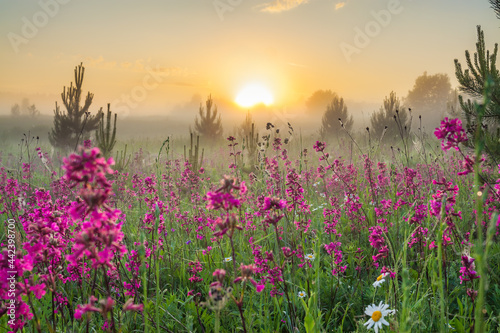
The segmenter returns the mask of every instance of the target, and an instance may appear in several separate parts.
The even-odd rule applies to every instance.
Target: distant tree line
[[[30,102],[28,98],[24,98],[21,103],[22,104],[15,103],[11,108],[11,116],[17,117],[22,116],[36,117],[40,115],[40,111],[36,108],[35,104],[30,104]]]
[[[455,59],[456,76],[460,85],[458,89],[452,89],[449,76],[443,73],[431,74],[425,72],[417,77],[411,90],[402,99],[393,90],[385,97],[379,109],[371,113],[368,131],[372,139],[387,142],[392,142],[401,138],[402,133],[408,133],[412,126],[430,133],[444,117],[460,117],[467,125],[468,132],[471,136],[479,125],[484,127],[488,136],[486,150],[500,152],[500,75],[496,65],[498,47],[497,43],[492,52],[486,50],[483,31],[478,26],[478,41],[473,59],[466,50],[466,69],[462,68],[461,64]],[[48,138],[54,147],[73,147],[90,137],[91,131],[96,131],[97,143],[108,155],[114,147],[116,130],[116,116],[111,130],[112,115],[108,106],[106,117],[101,107],[94,115],[89,110],[94,95],[88,91],[86,96],[82,95],[82,86],[84,75],[84,68],[82,64],[75,68],[75,82],[64,88],[61,94],[64,110],[60,109],[57,103],[54,113],[54,126]],[[310,116],[321,118],[321,125],[318,134],[324,139],[335,138],[339,139],[344,138],[353,130],[354,120],[343,97],[330,90],[317,90],[305,101]],[[200,105],[197,115],[194,120],[194,128],[189,131],[202,139],[202,143],[213,143],[223,139],[223,129],[221,116],[210,94],[205,103]],[[474,102],[482,99],[487,83],[491,81],[491,102],[486,109],[486,115],[483,123],[478,124],[477,108]],[[40,114],[35,105],[24,99],[21,104],[12,105],[11,112],[13,116],[28,115],[34,117]],[[245,120],[239,128],[239,135],[243,138],[254,132],[254,124],[250,113],[247,113]],[[491,6],[500,19],[500,0],[490,0]]]
[[[399,98],[393,90],[384,99],[380,108],[372,113],[370,119],[369,132],[372,139],[381,140],[385,142],[393,142],[401,137],[402,132],[408,132],[413,125],[430,134],[444,117],[449,116],[461,117],[458,91],[452,89],[449,76],[441,73],[430,75],[425,72],[417,78],[414,85],[405,98]],[[324,139],[345,137],[353,128],[353,119],[343,98],[330,90],[316,90],[305,102],[309,114],[314,117],[322,116],[322,120],[319,135]]]

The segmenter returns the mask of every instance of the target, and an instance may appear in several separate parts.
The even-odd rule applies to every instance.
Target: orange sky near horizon
[[[72,81],[74,67],[82,61],[86,69],[83,90],[95,93],[94,104],[95,108],[111,103],[119,114],[166,114],[186,105],[197,95],[204,100],[209,93],[225,108],[238,108],[234,101],[239,92],[248,84],[256,82],[266,86],[272,94],[276,108],[305,109],[304,102],[317,89],[331,89],[348,100],[377,105],[393,90],[402,98],[413,85],[415,79],[426,70],[429,74],[447,73],[455,86],[453,59],[457,58],[464,62],[464,50],[474,50],[476,39],[476,25],[482,25],[489,50],[500,40],[500,25],[487,1],[449,0],[438,1],[384,0],[295,0],[237,1],[217,0],[169,1],[151,0],[140,2],[129,0],[44,0],[28,2],[9,2],[2,0],[0,14],[0,50],[0,114],[8,114],[12,105],[27,96],[44,114],[51,114],[55,101],[60,101],[61,89]]]

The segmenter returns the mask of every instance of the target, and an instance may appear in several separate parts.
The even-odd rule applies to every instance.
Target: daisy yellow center
[[[378,322],[381,319],[382,315],[381,311],[374,311],[371,317],[374,322]]]
[[[382,279],[383,279],[383,275],[379,275],[381,276],[378,276],[376,280],[379,281]]]

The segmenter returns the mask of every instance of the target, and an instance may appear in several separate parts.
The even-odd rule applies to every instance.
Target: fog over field
[[[429,124],[437,124],[446,112],[446,106],[430,106],[425,92],[408,101],[408,92],[414,88],[418,76],[444,74],[449,80],[448,91],[437,92],[439,98],[453,100],[450,92],[458,86],[454,73],[454,59],[464,59],[464,51],[473,48],[476,39],[475,28],[479,24],[485,30],[487,45],[491,46],[498,35],[498,22],[487,1],[378,0],[374,1],[291,0],[283,1],[147,1],[142,4],[131,1],[80,1],[44,0],[29,2],[2,2],[0,29],[4,37],[0,41],[0,115],[10,116],[13,107],[27,98],[42,115],[53,115],[56,101],[60,106],[62,88],[74,80],[73,69],[82,62],[85,69],[83,91],[95,94],[89,112],[95,113],[110,102],[123,125],[119,135],[125,135],[126,119],[146,118],[138,122],[156,132],[156,125],[162,123],[166,134],[176,134],[180,131],[188,132],[200,105],[211,95],[221,114],[225,133],[230,134],[244,119],[249,110],[259,124],[282,118],[309,133],[318,132],[326,105],[318,104],[314,110],[308,109],[306,102],[317,90],[329,90],[344,99],[358,129],[368,126],[371,114],[380,108],[385,97],[394,91],[406,107],[412,107],[416,118],[420,113]],[[261,105],[244,106],[235,102],[239,93],[251,84],[262,86],[272,98],[272,103]],[[131,130],[130,135],[142,132]]]
[[[500,77],[498,51],[500,36],[500,0],[0,0],[0,333],[71,333],[75,332],[138,333],[323,333],[500,332]]]

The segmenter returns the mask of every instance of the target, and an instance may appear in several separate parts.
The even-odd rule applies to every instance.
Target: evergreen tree
[[[495,12],[498,19],[500,19],[500,0],[489,0],[492,8]]]
[[[64,87],[61,96],[66,111],[61,111],[57,103],[54,112],[54,126],[49,134],[49,140],[52,146],[60,148],[75,148],[80,141],[89,138],[89,133],[97,129],[101,117],[102,107],[99,111],[97,115],[90,115],[89,108],[93,99],[93,94],[89,92],[85,98],[84,105],[81,106],[82,87],[85,67],[81,64],[75,68],[75,86],[72,81],[69,88]]]
[[[11,114],[12,116],[16,116],[16,117],[21,115],[20,107],[17,103],[11,107]]]
[[[352,128],[353,124],[352,116],[349,116],[348,111],[343,99],[335,94],[329,105],[327,107],[322,119],[322,125],[320,131],[320,136],[325,139],[327,138],[334,137],[338,138],[346,136],[345,130],[349,132]],[[341,129],[343,125],[344,129]]]
[[[195,120],[195,130],[197,134],[201,136],[204,140],[213,141],[221,139],[223,131],[221,117],[217,110],[217,106],[213,104],[213,100],[210,94],[206,102],[206,109],[200,104],[199,113]]]
[[[459,100],[461,107],[466,119],[466,125],[468,134],[473,137],[478,125],[480,125],[485,129],[485,150],[488,155],[493,158],[494,163],[497,163],[500,156],[500,73],[496,65],[498,49],[498,44],[496,44],[492,53],[485,48],[484,33],[479,25],[477,28],[478,41],[476,44],[476,51],[474,54],[474,62],[472,62],[469,51],[465,51],[466,62],[468,69],[463,70],[461,64],[455,59],[456,78],[460,84],[460,91],[465,93],[474,99],[482,102],[487,82],[491,83],[490,94],[491,92],[491,102],[485,107],[483,119],[482,123],[478,124],[478,118],[477,109],[472,100],[464,101],[463,96],[459,96]],[[472,145],[473,140],[469,140]]]
[[[238,129],[238,133],[239,137],[238,139],[244,138],[250,133],[252,129],[252,125],[254,122],[251,114],[250,111],[248,111],[244,121],[243,121]]]
[[[28,116],[32,117],[36,117],[40,115],[40,111],[36,108],[35,104],[33,104],[28,107],[27,112]]]
[[[105,123],[104,113],[101,113],[101,117],[98,130],[97,129],[95,133],[96,137],[96,146],[100,148],[101,151],[104,156],[109,157],[116,143],[116,127],[117,115],[115,112],[114,117],[113,128],[111,131],[111,123],[112,113],[110,109],[110,105],[108,102],[108,107],[106,119],[106,126]]]
[[[392,142],[401,137],[401,129],[405,134],[404,128],[409,129],[411,121],[408,111],[401,107],[401,103],[395,92],[392,91],[389,96],[385,97],[382,105],[379,110],[373,113],[370,119],[370,134],[373,140],[379,140],[383,137],[384,141]]]
[[[465,120],[462,115],[462,111],[459,100],[459,89],[455,88],[452,92],[448,101],[447,105],[447,109],[446,116],[450,118],[460,118],[461,120]]]

